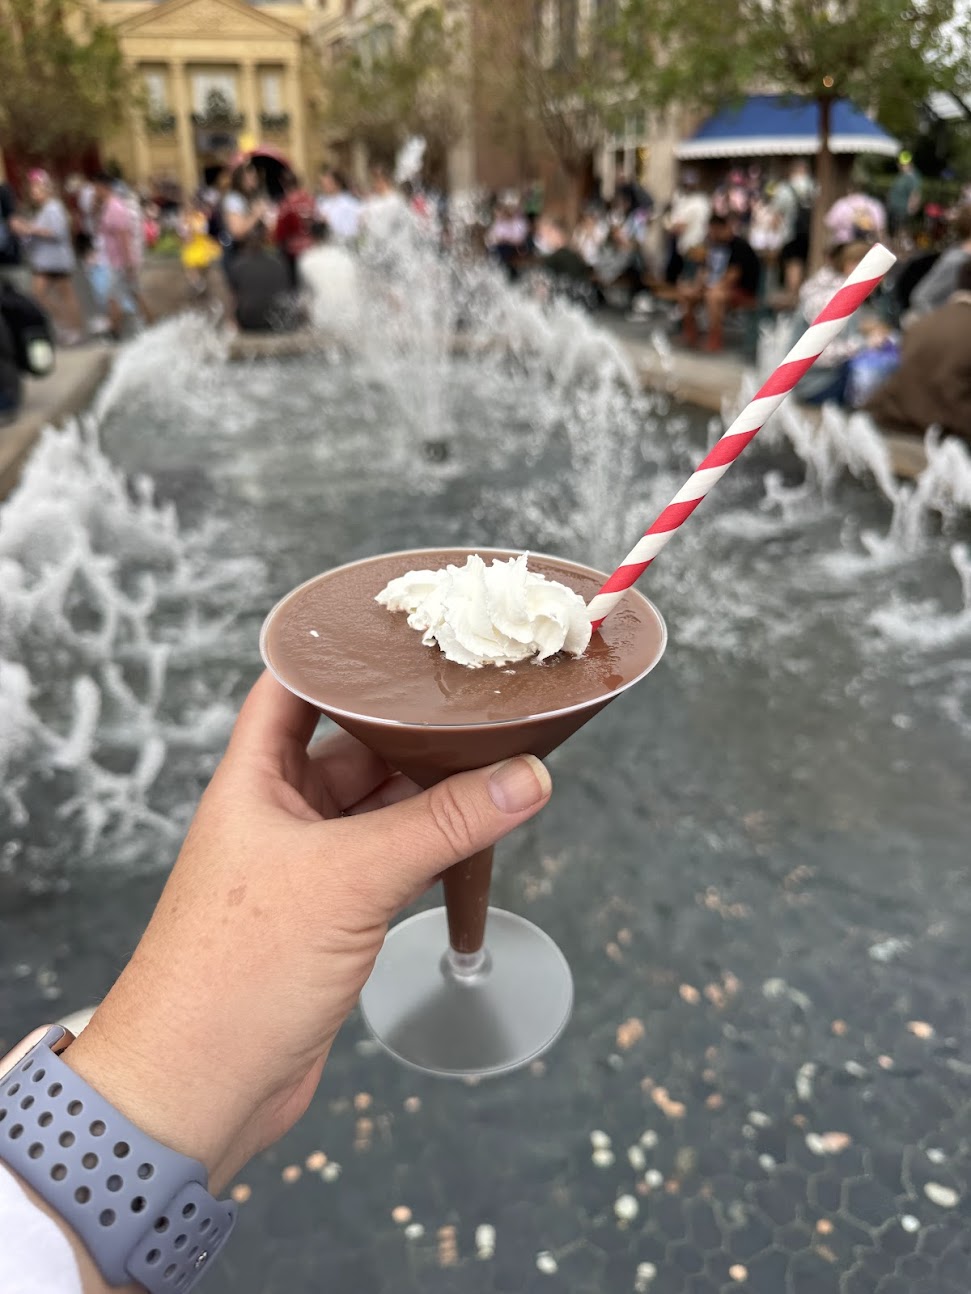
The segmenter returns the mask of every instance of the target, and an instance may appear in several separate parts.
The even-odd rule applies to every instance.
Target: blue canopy
[[[703,122],[691,138],[680,143],[675,150],[677,158],[684,160],[782,155],[814,155],[819,151],[818,106],[814,101],[787,95],[752,95],[737,106],[725,108]],[[830,145],[831,152],[849,154],[867,153],[894,156],[899,152],[900,144],[852,103],[838,98],[832,105]]]

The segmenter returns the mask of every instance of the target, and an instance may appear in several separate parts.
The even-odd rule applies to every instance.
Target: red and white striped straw
[[[699,466],[587,606],[594,631],[598,629],[608,614],[658,555],[679,527],[683,524],[839,332],[895,262],[895,256],[880,244],[873,246],[753,398],[723,434]]]

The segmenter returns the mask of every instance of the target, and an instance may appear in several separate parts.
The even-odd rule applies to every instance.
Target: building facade
[[[216,167],[255,149],[284,157],[304,177],[320,161],[312,123],[313,87],[308,73],[310,53],[309,31],[322,0],[92,0],[101,19],[115,26],[126,62],[134,69],[142,91],[141,99],[104,150],[140,188],[177,185],[184,196],[192,192]]]
[[[462,33],[464,76],[461,119],[449,148],[448,181],[452,193],[467,190],[494,191],[542,187],[549,208],[565,213],[576,207],[578,197],[598,191],[610,197],[619,177],[635,178],[660,197],[672,191],[676,169],[674,149],[687,124],[683,112],[652,115],[633,109],[622,129],[611,134],[600,130],[579,175],[568,171],[523,103],[510,100],[497,104],[493,72],[503,59],[516,59],[515,42],[535,42],[535,76],[542,78],[545,66],[555,63],[564,50],[584,50],[596,15],[605,12],[611,0],[521,0],[497,26],[493,8],[510,0],[413,0],[416,9],[433,2],[451,12],[454,31]],[[394,7],[386,0],[321,0],[310,24],[324,66],[332,65],[351,49],[363,53],[394,38]],[[362,154],[351,141],[336,139],[330,143],[357,163],[352,169],[362,175]],[[506,43],[504,55],[493,45],[498,32]]]

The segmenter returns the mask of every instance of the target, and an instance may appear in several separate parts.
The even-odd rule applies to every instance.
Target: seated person
[[[485,235],[485,245],[491,257],[505,269],[510,278],[517,278],[522,257],[527,253],[529,241],[529,225],[519,208],[518,195],[511,191],[501,195],[493,221]]]
[[[826,348],[813,366],[796,385],[793,392],[794,398],[803,404],[844,403],[850,361],[864,346],[865,338],[861,327],[869,317],[857,310],[850,319],[841,334]],[[792,341],[800,337],[868,251],[868,245],[860,240],[831,249],[827,262],[800,287]]]
[[[715,214],[709,220],[705,263],[702,269],[690,279],[682,278],[677,285],[677,299],[683,310],[682,337],[688,345],[697,345],[700,336],[695,312],[703,303],[707,314],[708,330],[705,349],[714,352],[723,349],[723,326],[727,310],[754,307],[757,302],[761,276],[761,266],[757,255],[748,242],[735,233],[732,221],[727,217]]]
[[[591,268],[580,253],[570,246],[568,231],[561,219],[541,215],[536,226],[535,244],[537,255],[534,267],[546,276],[554,294],[588,306],[596,302],[596,289],[592,281]]]
[[[944,251],[935,261],[910,294],[909,308],[915,315],[923,315],[944,305],[957,289],[957,282],[961,268],[971,260],[971,206],[966,205],[959,208],[954,220],[955,243]]]
[[[246,235],[238,251],[227,267],[227,275],[235,297],[235,317],[240,330],[257,332],[286,331],[294,326],[295,315],[289,295],[290,282],[287,270],[282,260],[268,246],[265,228],[259,223]]]
[[[940,426],[944,432],[971,440],[971,259],[967,259],[959,270],[956,290],[945,305],[918,319],[904,332],[900,366],[866,403],[866,411],[887,431],[923,435],[931,425]]]
[[[329,226],[321,221],[312,226],[312,245],[300,257],[298,263],[298,276],[301,284],[309,293],[309,312],[312,325],[329,333],[344,336],[354,331],[360,322],[361,294],[356,261],[347,248],[335,240]]]
[[[899,343],[897,333],[876,311],[862,307],[852,315],[843,331],[827,348],[794,388],[793,397],[801,403],[818,406],[831,402],[849,408],[861,408],[873,390],[899,365]],[[828,264],[819,269],[801,288],[792,337],[793,344],[803,334],[868,250],[867,243],[857,242],[832,250]]]

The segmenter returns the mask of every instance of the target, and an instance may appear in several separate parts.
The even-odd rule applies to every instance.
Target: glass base
[[[457,957],[461,972],[454,969],[449,953],[445,907],[413,915],[390,930],[359,1001],[364,1019],[376,1040],[399,1061],[425,1072],[446,1077],[492,1076],[518,1069],[544,1053],[558,1038],[570,1018],[573,1000],[572,974],[562,953],[549,936],[526,919],[500,909],[488,908],[485,955]]]

